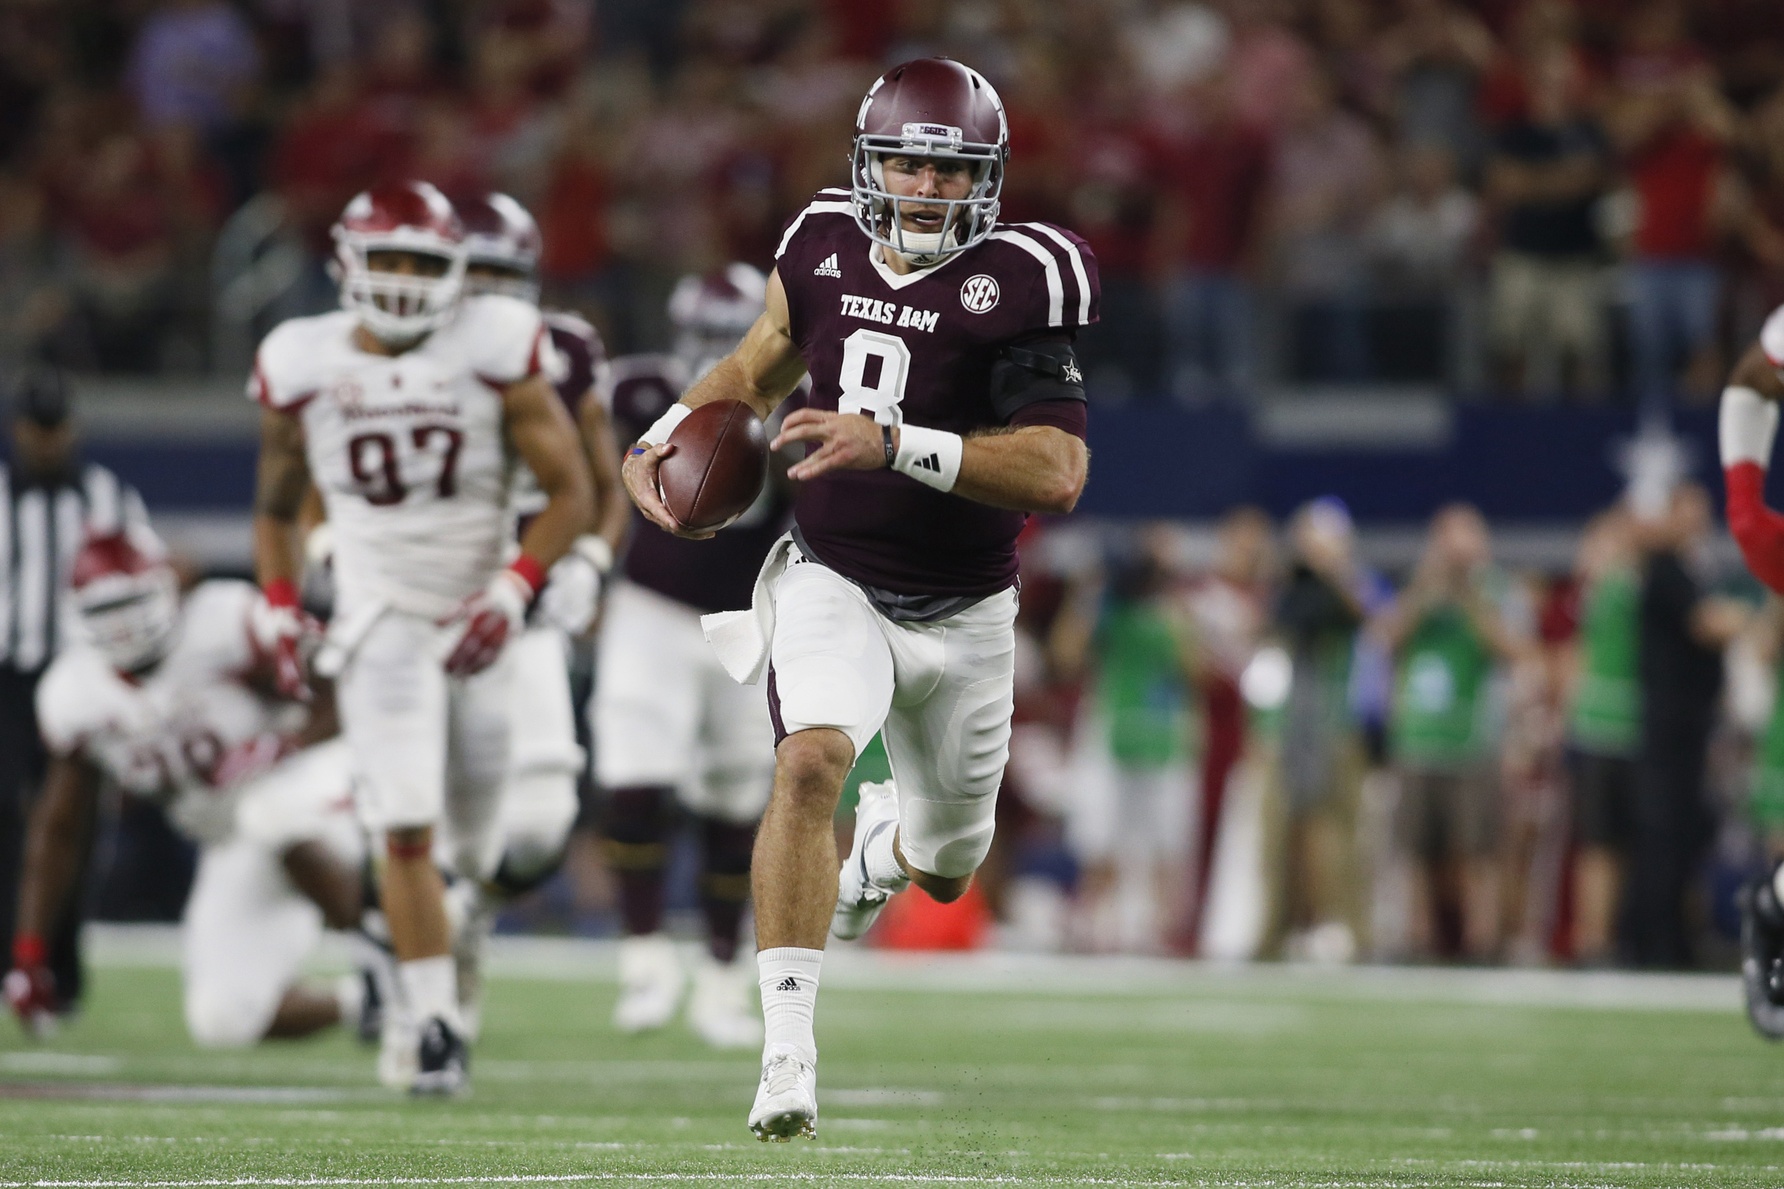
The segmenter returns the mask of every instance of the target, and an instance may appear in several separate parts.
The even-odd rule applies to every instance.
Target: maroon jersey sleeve
[[[1098,318],[1098,282],[1094,257],[1082,238],[1046,223],[1000,225],[987,239],[925,270],[894,274],[854,221],[845,191],[823,191],[787,226],[777,258],[777,272],[787,297],[791,333],[811,375],[811,408],[872,416],[882,424],[912,424],[964,434],[1011,424],[1051,424],[1082,434],[1083,401],[1042,401],[1024,406],[1005,419],[994,408],[992,372],[1011,346],[1043,337],[1068,339]],[[962,595],[994,593],[1014,583],[1017,571],[1015,543],[1026,516],[934,490],[894,471],[838,471],[801,485],[794,511],[803,539],[820,560],[855,581],[903,594]]]
[[[545,314],[545,323],[561,364],[553,370],[552,381],[560,399],[575,420],[582,401],[594,386],[597,373],[605,361],[605,349],[598,333],[591,324],[574,314],[554,311]]]

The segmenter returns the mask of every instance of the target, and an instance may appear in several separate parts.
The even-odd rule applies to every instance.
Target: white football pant
[[[444,849],[455,871],[472,878],[488,878],[500,851],[495,829],[509,757],[510,648],[484,672],[462,679],[447,677],[442,664],[460,629],[388,609],[369,627],[346,662],[336,687],[343,732],[351,750],[365,817],[378,830],[440,825]]]
[[[820,564],[803,560],[789,565],[775,587],[776,614],[768,682],[771,708],[784,735],[824,726],[847,734],[857,753],[881,730],[899,796],[901,850],[913,867],[933,875],[954,879],[974,872],[988,852],[994,829],[995,800],[1009,752],[1014,681],[1016,591],[1001,591],[948,618],[931,622],[894,623],[880,614],[857,585]]]
[[[508,771],[500,805],[497,838],[501,852],[495,861],[506,865],[510,877],[527,881],[558,863],[578,813],[577,782],[586,758],[576,741],[574,715],[568,670],[570,643],[562,629],[543,625],[531,627],[508,646],[510,731]]]
[[[725,672],[701,631],[698,611],[636,584],[618,581],[611,590],[598,643],[592,717],[597,780],[603,788],[673,786],[688,809],[703,816],[741,824],[755,822],[765,809],[772,781],[775,743],[763,688],[737,685]]]
[[[346,865],[357,867],[364,859],[364,837],[352,804],[349,753],[344,741],[334,740],[295,754],[242,790],[235,833],[223,843],[203,848],[182,920],[182,962],[185,1020],[193,1040],[203,1046],[246,1046],[260,1041],[323,931],[322,913],[286,878],[280,854],[296,842],[318,841]]]

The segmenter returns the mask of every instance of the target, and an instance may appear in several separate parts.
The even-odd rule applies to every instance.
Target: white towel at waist
[[[797,551],[790,533],[781,537],[770,550],[754,583],[750,608],[702,615],[701,622],[703,633],[728,674],[740,684],[753,685],[760,682],[767,668],[776,619],[774,587]]]

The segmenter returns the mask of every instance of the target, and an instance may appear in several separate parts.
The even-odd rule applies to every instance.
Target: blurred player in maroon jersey
[[[662,1027],[675,1016],[687,980],[672,942],[661,932],[671,815],[678,799],[695,823],[701,846],[700,903],[707,927],[707,954],[694,968],[687,1016],[696,1033],[717,1048],[746,1048],[762,1043],[762,1025],[754,1006],[748,965],[736,961],[742,920],[748,900],[751,847],[773,776],[773,731],[762,689],[733,682],[701,635],[700,615],[746,603],[763,560],[787,526],[790,507],[784,484],[772,480],[755,506],[710,542],[681,541],[639,515],[602,623],[591,715],[608,856],[617,877],[625,932],[619,955],[621,989],[613,1020],[620,1031],[637,1032]],[[686,276],[673,292],[668,310],[678,335],[673,353],[629,355],[615,360],[599,392],[618,433],[633,441],[673,406],[692,381],[733,349],[763,311],[766,277],[748,264],[735,263],[706,276]]]
[[[943,58],[897,66],[873,85],[858,112],[850,190],[822,190],[784,232],[763,314],[739,346],[647,431],[629,453],[621,476],[645,515],[665,530],[682,531],[662,504],[654,479],[670,433],[691,408],[719,399],[743,399],[765,417],[810,373],[811,405],[789,414],[775,444],[806,443],[810,452],[788,472],[799,482],[794,529],[768,556],[748,610],[707,618],[706,631],[731,675],[752,683],[766,676],[777,741],[774,789],[754,850],[753,881],[766,1035],[763,1072],[749,1124],[764,1141],[816,1134],[816,1048],[811,1025],[826,933],[857,938],[892,894],[912,881],[942,902],[961,897],[987,851],[1011,727],[1017,564],[1015,542],[1028,513],[1069,513],[1087,479],[1086,401],[1072,338],[1097,317],[1096,261],[1081,239],[1052,225],[997,223],[1009,134],[1000,99],[982,75]],[[852,761],[877,730],[883,733],[895,781],[863,787],[853,849],[838,879],[831,820]]]

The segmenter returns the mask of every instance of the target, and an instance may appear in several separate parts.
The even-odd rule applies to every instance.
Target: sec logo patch
[[[960,296],[963,305],[969,312],[978,313],[989,312],[998,303],[1000,291],[997,281],[987,274],[976,274],[963,283]]]

